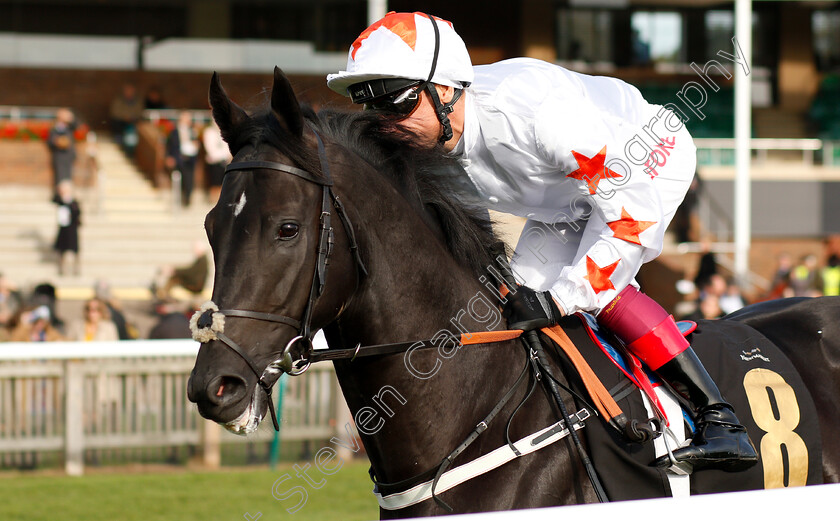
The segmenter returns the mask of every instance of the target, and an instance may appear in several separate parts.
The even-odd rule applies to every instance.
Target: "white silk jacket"
[[[566,314],[581,310],[597,313],[633,280],[641,265],[660,254],[665,230],[688,189],[695,172],[696,148],[680,117],[664,107],[647,103],[636,88],[617,79],[579,74],[540,60],[520,58],[475,68],[475,80],[465,93],[465,118],[463,134],[454,152],[490,209],[528,218],[513,259],[513,269],[523,283],[535,289],[549,290]]]

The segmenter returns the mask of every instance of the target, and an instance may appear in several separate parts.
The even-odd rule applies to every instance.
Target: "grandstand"
[[[153,151],[162,136],[154,130],[141,135],[148,146],[122,162],[108,145],[108,103],[125,83],[134,84],[141,93],[158,86],[170,108],[207,110],[206,91],[211,71],[219,70],[232,97],[253,108],[265,99],[251,94],[267,87],[275,63],[289,74],[301,98],[316,107],[347,105],[324,85],[324,74],[343,68],[347,46],[368,20],[368,4],[345,0],[322,3],[244,0],[209,2],[101,1],[61,2],[0,0],[0,43],[0,75],[15,80],[0,82],[0,99],[8,107],[0,111],[0,180],[3,186],[0,222],[17,224],[4,227],[0,269],[27,285],[49,278],[66,291],[86,287],[97,276],[110,278],[128,294],[145,286],[155,264],[178,262],[188,255],[190,239],[201,236],[201,216],[209,207],[200,192],[188,213],[173,213],[168,181]],[[698,141],[699,174],[705,181],[700,204],[701,235],[712,238],[725,262],[732,238],[734,159],[733,63],[720,58],[719,51],[732,52],[734,27],[733,2],[711,0],[668,2],[657,0],[570,1],[530,0],[510,4],[506,16],[500,18],[476,0],[425,3],[423,8],[452,21],[467,43],[475,64],[524,55],[548,60],[582,72],[615,76],[635,84],[651,102],[678,103],[678,94],[692,82],[704,88],[703,117],[690,118],[687,125]],[[840,57],[840,13],[832,2],[754,2],[752,83],[754,155],[753,264],[756,282],[772,277],[771,259],[778,250],[820,253],[822,237],[840,231],[840,216],[834,205],[840,184],[840,103],[840,78],[836,75]],[[68,106],[99,136],[102,177],[93,182],[80,162],[76,171],[90,186],[83,188],[86,219],[83,231],[84,271],[81,278],[52,278],[49,255],[51,205],[46,201],[47,157],[36,128],[28,138],[10,129],[29,117],[39,122],[50,115],[34,108]],[[672,273],[688,273],[695,268],[697,245],[678,248],[669,244],[661,260]],[[393,0],[387,3],[388,10],[415,9],[409,1]],[[163,226],[170,236],[164,240],[154,226]],[[715,59],[723,67],[707,67]]]

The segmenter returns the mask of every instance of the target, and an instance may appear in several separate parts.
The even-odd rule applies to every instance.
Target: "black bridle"
[[[334,234],[331,222],[331,209],[334,208],[344,227],[357,269],[357,274],[360,279],[368,274],[360,255],[352,224],[340,199],[332,190],[332,181],[323,141],[318,133],[313,130],[317,141],[321,172],[320,177],[297,167],[277,162],[260,160],[232,162],[226,168],[225,173],[236,171],[271,170],[289,174],[321,186],[322,194],[316,264],[307,302],[300,320],[282,315],[239,309],[206,309],[197,320],[198,329],[212,328],[214,314],[220,314],[226,317],[246,318],[288,325],[296,329],[299,333],[288,342],[279,357],[274,360],[262,371],[248,354],[235,342],[222,332],[214,330],[214,335],[243,359],[258,378],[258,383],[265,393],[274,428],[279,432],[279,425],[273,405],[272,388],[278,379],[273,377],[281,372],[298,375],[306,371],[311,364],[313,351],[311,321],[316,302],[323,293],[326,281],[328,264],[334,243]],[[306,344],[300,359],[292,360],[291,348],[299,342]]]

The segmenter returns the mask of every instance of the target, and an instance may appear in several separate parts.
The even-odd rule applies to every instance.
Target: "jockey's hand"
[[[518,286],[516,293],[509,293],[506,298],[508,300],[503,309],[503,315],[508,321],[508,328],[513,329],[530,330],[548,327],[555,325],[563,315],[559,309],[548,291],[538,292],[526,286]]]

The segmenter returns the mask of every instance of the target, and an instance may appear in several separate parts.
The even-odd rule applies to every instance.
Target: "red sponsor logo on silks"
[[[648,159],[645,164],[645,172],[653,179],[659,175],[657,168],[665,166],[670,155],[670,150],[674,149],[676,137],[662,138],[658,144],[653,149]]]

